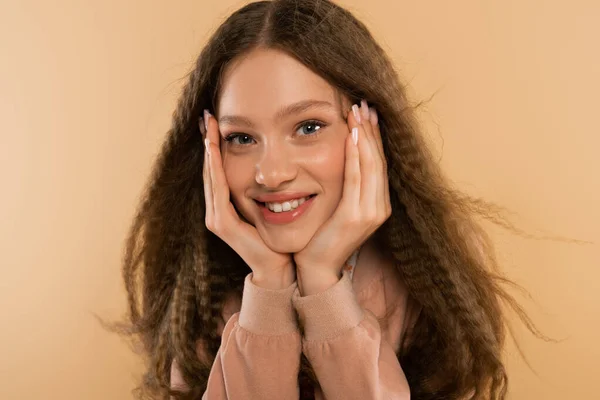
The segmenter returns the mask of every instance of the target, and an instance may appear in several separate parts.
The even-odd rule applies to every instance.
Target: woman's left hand
[[[298,283],[301,295],[305,296],[323,291],[339,281],[345,262],[356,249],[361,245],[388,219],[391,214],[387,168],[379,126],[375,110],[369,109],[366,102],[362,100],[360,108],[355,104],[348,116],[348,125],[352,134],[348,135],[346,142],[344,182],[342,197],[335,212],[329,220],[322,225],[305,248],[299,252],[294,254]],[[357,145],[352,138],[357,135]]]

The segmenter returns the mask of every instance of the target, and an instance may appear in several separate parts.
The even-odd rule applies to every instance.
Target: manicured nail
[[[206,138],[204,139],[205,147],[206,151],[209,157],[210,157],[210,142],[208,138]]]
[[[354,144],[357,145],[358,137],[358,129],[359,128],[356,127],[352,128],[352,139]]]
[[[378,115],[375,109],[373,108],[371,108],[370,111],[370,120],[373,125],[377,125],[378,121]]]
[[[368,120],[369,118],[369,108],[367,103],[366,100],[362,100],[361,103],[361,109],[364,119]]]
[[[355,103],[352,107],[352,109],[354,117],[358,123],[360,123],[362,122],[358,106]]]
[[[205,128],[207,132],[208,130],[208,125],[209,119],[211,115],[207,109],[205,109],[204,112],[204,118]]]

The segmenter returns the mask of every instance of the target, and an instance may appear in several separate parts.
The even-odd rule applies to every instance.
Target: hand
[[[387,168],[376,111],[368,109],[367,103],[363,101],[360,108],[353,106],[354,111],[348,114],[348,123],[350,130],[357,127],[358,141],[356,146],[350,134],[346,140],[346,155],[343,192],[339,205],[330,219],[322,225],[304,249],[294,255],[297,270],[298,284],[303,295],[309,295],[326,289],[339,280],[345,262],[355,250],[369,238],[391,215],[391,207],[387,174]]]
[[[255,227],[241,220],[230,200],[229,188],[222,165],[222,159],[219,146],[220,136],[216,119],[205,110],[204,121],[200,120],[200,129],[205,139],[205,145],[206,151],[204,160],[203,175],[206,210],[205,222],[208,229],[219,237],[231,247],[246,263],[253,270],[253,282],[259,286],[271,289],[282,289],[287,287],[295,281],[295,270],[291,254],[278,253],[270,249],[263,241]]]

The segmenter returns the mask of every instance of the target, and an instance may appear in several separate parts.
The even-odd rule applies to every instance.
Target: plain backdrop
[[[103,330],[92,315],[115,319],[124,314],[126,304],[120,271],[123,243],[143,186],[170,123],[171,115],[186,75],[207,38],[226,16],[245,2],[218,0],[168,1],[1,0],[0,5],[0,325],[0,399],[130,399],[142,365],[123,340]],[[535,339],[516,324],[515,329],[535,374],[517,354],[512,343],[506,349],[512,399],[598,399],[600,306],[600,179],[598,111],[600,56],[598,50],[600,2],[544,0],[412,0],[340,1],[362,19],[392,56],[414,102],[427,100],[419,114],[425,133],[449,178],[468,193],[499,203],[514,212],[514,222],[532,234],[554,234],[595,243],[584,245],[555,241],[526,239],[491,228],[507,275],[531,291],[533,301],[518,296],[543,331],[561,342],[552,344]]]

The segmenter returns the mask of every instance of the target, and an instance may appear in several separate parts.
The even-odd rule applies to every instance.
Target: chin
[[[296,234],[272,232],[267,232],[263,229],[258,228],[258,232],[265,243],[270,249],[276,252],[285,254],[290,253],[297,253],[306,247],[313,235],[308,235],[304,232]]]
[[[315,220],[303,221],[297,221],[296,223],[300,222],[300,225],[289,224],[275,225],[266,225],[262,223],[261,218],[255,214],[254,210],[250,210],[247,208],[238,208],[242,211],[240,214],[245,221],[256,228],[260,237],[261,237],[267,247],[273,251],[284,254],[290,254],[297,253],[306,247],[316,232],[318,226],[312,226]]]

